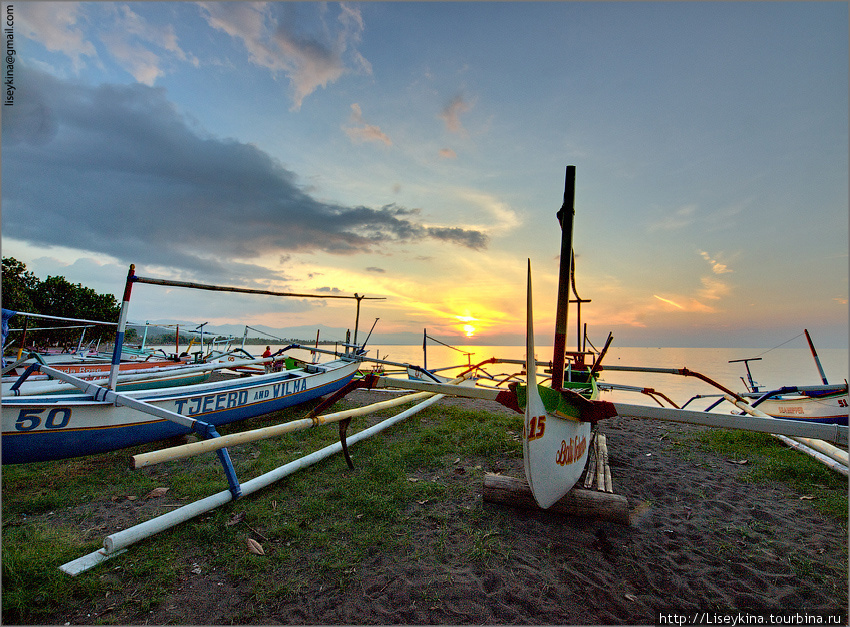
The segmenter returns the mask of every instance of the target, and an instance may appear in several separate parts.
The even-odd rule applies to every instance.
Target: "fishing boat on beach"
[[[846,380],[838,385],[829,383],[808,330],[803,330],[805,336],[823,385],[790,385],[769,389],[765,389],[755,381],[749,363],[755,361],[760,361],[761,357],[732,360],[728,363],[743,363],[746,371],[746,377],[740,377],[747,390],[737,395],[724,390],[725,394],[699,394],[688,400],[682,408],[699,399],[717,399],[704,410],[711,411],[726,401],[735,402],[729,397],[733,395],[738,403],[742,402],[769,416],[779,419],[813,423],[848,425],[848,385]],[[715,383],[711,382],[716,387],[722,387]]]
[[[557,215],[562,230],[559,279],[556,318],[554,356],[549,364],[551,379],[548,386],[537,383],[537,362],[534,349],[531,269],[529,261],[527,288],[527,339],[525,367],[525,385],[516,380],[502,390],[478,387],[470,390],[448,385],[413,379],[406,381],[378,376],[368,377],[349,386],[416,389],[496,401],[524,415],[523,454],[526,481],[537,504],[544,509],[553,505],[575,486],[585,470],[591,434],[599,420],[620,416],[738,429],[822,439],[847,444],[847,426],[821,424],[790,424],[753,410],[754,415],[732,416],[680,409],[615,403],[599,400],[598,394],[601,384],[596,380],[601,371],[632,370],[650,372],[667,372],[700,378],[723,390],[731,400],[746,404],[745,399],[701,374],[682,369],[633,368],[603,365],[602,361],[612,340],[610,333],[604,349],[594,356],[591,363],[585,363],[588,352],[578,345],[575,352],[566,352],[567,315],[569,302],[590,302],[579,297],[575,287],[575,271],[572,241],[575,181],[575,168],[568,165],[563,204]],[[653,390],[636,390],[667,398]],[[511,361],[492,359],[485,364]],[[609,389],[629,387],[606,384]],[[570,301],[570,288],[576,300]],[[582,329],[579,317],[577,327]]]
[[[103,386],[42,363],[35,362],[28,371],[42,373],[74,386],[78,392],[71,394],[47,394],[35,396],[3,396],[2,401],[2,462],[6,464],[53,460],[105,452],[194,432],[204,437],[217,437],[216,426],[265,414],[308,401],[336,391],[352,379],[359,364],[353,354],[319,364],[292,361],[293,367],[279,371],[191,385],[177,385],[131,392],[118,392],[123,338],[132,287],[135,282],[189,288],[289,296],[294,294],[178,282],[137,276],[132,265],[127,278],[109,377]],[[184,366],[177,371],[182,375],[209,375],[209,371],[261,364],[271,358]],[[314,295],[296,294],[301,298]]]
[[[848,425],[848,387],[846,383],[841,385],[809,386],[786,386],[761,395],[747,394],[746,397],[755,399],[751,404],[770,416],[782,419],[844,425]]]
[[[830,385],[808,329],[803,331],[823,386],[786,386],[770,390],[761,390],[761,386],[754,381],[748,362],[761,360],[760,357],[736,360],[729,363],[744,362],[747,374],[746,379],[742,379],[748,391],[743,395],[749,399],[756,399],[750,404],[767,414],[778,418],[832,424],[848,425],[848,386],[846,381],[842,384]]]
[[[101,453],[191,433],[196,424],[216,426],[269,413],[312,400],[335,391],[350,380],[357,368],[357,361],[341,359],[301,369],[193,385],[179,386],[120,394],[111,400],[99,398],[98,386],[91,384],[81,399],[81,394],[58,394],[29,397],[24,396],[3,398],[2,462],[6,464],[43,461]],[[140,411],[140,407],[166,410],[160,413]],[[185,417],[182,421],[173,420],[174,416]]]

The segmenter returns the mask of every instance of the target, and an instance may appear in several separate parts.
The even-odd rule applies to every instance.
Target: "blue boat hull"
[[[13,397],[3,400],[2,464],[39,462],[104,453],[190,433],[190,428],[125,407],[110,404],[76,400],[71,395],[59,397]],[[217,426],[266,414],[304,403],[337,391],[353,378],[356,364],[348,364],[343,367],[325,372],[300,376],[289,373],[261,376],[233,382],[184,387],[178,392],[174,390],[132,395],[138,399],[200,421]]]

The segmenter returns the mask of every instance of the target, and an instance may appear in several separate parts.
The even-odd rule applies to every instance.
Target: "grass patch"
[[[784,445],[776,438],[768,434],[739,430],[714,429],[701,432],[691,437],[687,442],[695,443],[703,449],[736,460],[747,459],[749,469],[743,474],[743,479],[749,481],[782,481],[793,487],[800,495],[813,497],[812,504],[819,511],[847,524],[848,510],[848,482],[846,478],[811,457]]]
[[[4,467],[2,477],[3,503],[2,554],[3,596],[2,620],[6,623],[94,622],[144,622],[167,602],[178,607],[167,622],[192,622],[191,601],[175,599],[188,577],[204,578],[213,570],[229,584],[247,582],[257,603],[304,594],[306,582],[323,581],[339,587],[357,585],[356,565],[382,552],[423,553],[412,538],[409,521],[435,515],[447,541],[464,545],[446,544],[440,559],[486,561],[503,557],[508,550],[482,517],[481,507],[460,508],[454,500],[473,496],[485,468],[508,457],[521,457],[521,444],[510,436],[521,430],[521,418],[474,412],[438,405],[350,448],[355,467],[350,471],[341,455],[335,455],[259,491],[131,546],[128,552],[73,578],[57,570],[60,565],[100,548],[104,536],[228,488],[216,456],[212,453],[134,471],[128,469],[129,456],[162,447],[153,445],[85,458]],[[238,477],[243,482],[339,440],[338,429],[330,425],[230,449]],[[301,407],[219,429],[222,434],[301,418],[310,407]],[[263,545],[264,557],[246,551],[248,537]],[[354,419],[348,434],[367,428],[365,419]],[[368,424],[402,411],[402,407],[370,417]],[[164,497],[144,498],[156,487],[170,488]],[[250,608],[238,618],[251,623]],[[353,406],[343,400],[333,411]],[[433,545],[422,557],[435,558]]]

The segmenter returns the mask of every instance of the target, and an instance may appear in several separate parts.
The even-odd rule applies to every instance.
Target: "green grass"
[[[118,528],[110,513],[146,504],[143,520],[226,489],[226,480],[214,453],[134,471],[126,463],[131,455],[159,447],[149,446],[86,458],[3,467],[3,528],[2,533],[3,623],[38,623],[96,606],[102,609],[92,622],[143,621],[148,611],[157,607],[194,563],[227,572],[229,577],[250,582],[256,601],[290,597],[304,591],[305,582],[326,577],[340,586],[354,585],[356,576],[351,567],[378,552],[402,549],[425,559],[486,561],[508,552],[497,533],[481,520],[481,503],[442,522],[447,542],[467,538],[460,552],[454,545],[423,553],[412,542],[408,521],[430,515],[421,504],[460,498],[464,481],[451,481],[457,458],[474,462],[465,482],[479,482],[487,465],[509,457],[521,457],[521,444],[509,436],[521,429],[521,419],[436,406],[350,448],[354,470],[337,454],[243,499],[228,504],[130,547],[130,551],[73,578],[57,570],[61,564],[99,549],[105,536],[140,521],[127,519]],[[230,449],[238,476],[243,482],[338,440],[338,428],[331,425]],[[308,411],[302,407],[220,430],[221,434],[301,418]],[[245,549],[248,536],[262,544],[267,555],[257,557]],[[166,496],[147,503],[144,498],[154,487],[169,487]],[[354,419],[349,434],[365,428],[364,419]],[[103,610],[112,604],[122,609],[121,614]],[[380,418],[398,413],[403,407],[381,413]],[[245,516],[239,523],[227,525],[237,515]],[[342,401],[334,410],[350,406]],[[250,622],[250,613],[239,618]]]
[[[763,481],[780,481],[791,485],[800,495],[813,497],[812,504],[818,510],[841,521],[846,527],[848,515],[848,483],[846,478],[809,456],[785,446],[777,439],[767,434],[737,430],[714,429],[704,431],[688,440],[688,444],[695,444],[705,450],[736,460],[747,460],[747,470],[743,476],[744,480],[756,482]]]

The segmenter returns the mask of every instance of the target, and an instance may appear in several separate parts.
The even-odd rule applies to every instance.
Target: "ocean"
[[[817,366],[803,337],[794,341],[802,347],[784,347],[771,349],[610,347],[602,365],[665,368],[686,368],[704,375],[737,392],[747,391],[741,377],[746,377],[745,364],[728,362],[732,360],[760,358],[748,363],[754,379],[764,389],[795,385],[822,385]],[[429,344],[425,356],[421,345],[371,345],[367,347],[369,357],[437,369],[479,363],[491,357],[525,360],[525,346],[458,346],[454,348]],[[608,371],[602,373],[601,381],[631,386],[650,387],[665,394],[680,406],[697,394],[717,394],[716,389],[698,379],[676,375]],[[848,377],[849,349],[818,348],[817,352],[829,384],[843,383]],[[611,401],[653,405],[654,401],[645,395],[633,392],[608,391],[601,398]],[[519,367],[489,365],[484,368],[492,374],[519,371]],[[536,352],[537,360],[551,360],[552,346],[538,346]],[[705,409],[711,401],[695,401],[688,408]],[[258,356],[263,352],[264,346],[246,346],[249,352]],[[292,351],[293,356],[309,359],[309,352]],[[271,345],[273,353],[285,345]],[[328,345],[320,345],[321,349],[333,349]],[[325,354],[320,361],[331,359]],[[460,369],[445,372],[452,375]],[[172,346],[164,348],[168,351],[174,350]]]

